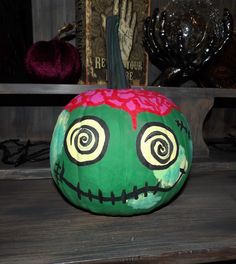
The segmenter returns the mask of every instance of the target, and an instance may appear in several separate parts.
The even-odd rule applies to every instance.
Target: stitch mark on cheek
[[[181,132],[184,131],[187,135],[190,140],[191,135],[190,132],[190,131],[184,124],[182,120],[175,120],[178,127],[180,128]]]
[[[57,182],[62,182],[62,179],[64,175],[64,162],[62,166],[61,167],[60,163],[56,163],[54,168],[54,172],[56,179]]]

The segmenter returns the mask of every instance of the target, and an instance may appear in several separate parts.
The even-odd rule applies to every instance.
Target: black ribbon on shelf
[[[0,151],[2,151],[2,158],[1,160],[4,164],[13,165],[16,167],[21,165],[27,162],[38,162],[46,160],[49,160],[50,142],[44,141],[38,141],[33,143],[29,140],[25,141],[22,141],[18,139],[11,139],[0,142]]]

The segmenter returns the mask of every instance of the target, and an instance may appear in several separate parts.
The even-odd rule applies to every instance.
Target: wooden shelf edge
[[[50,169],[48,168],[26,168],[22,169],[0,169],[0,180],[32,180],[47,179],[51,178]]]
[[[230,247],[226,248],[212,249],[192,250],[189,250],[174,252],[165,253],[158,256],[143,256],[137,257],[138,256],[131,257],[133,256],[122,259],[122,261],[126,263],[144,264],[151,263],[180,264],[186,263],[191,264],[202,263],[206,264],[207,263],[226,263],[230,262],[232,264],[235,262],[236,264],[236,248]],[[110,259],[103,259],[92,261],[85,262],[91,264],[121,264],[121,259],[119,258],[112,258]],[[65,262],[65,264],[70,263],[72,262]],[[82,263],[84,262],[79,262]]]
[[[74,85],[54,84],[30,84],[26,83],[28,84],[0,84],[0,94],[5,95],[40,95],[59,94],[57,95],[64,94],[77,94],[83,91],[85,91],[98,88],[100,87],[104,87],[105,86],[91,85]]]
[[[0,83],[0,94],[3,95],[28,95],[39,94],[43,95],[52,94],[77,94],[83,91],[100,88],[106,88],[106,85],[75,85],[77,84],[72,85],[68,84],[69,85],[63,84],[38,84],[26,83],[18,84],[4,83]],[[158,91],[158,92],[163,93],[167,96],[176,97],[184,97],[189,96],[192,98],[222,97],[235,98],[236,96],[236,89],[220,88],[210,88],[188,87],[162,87],[148,86],[144,87],[132,86],[132,88],[136,88],[140,89],[141,88]]]

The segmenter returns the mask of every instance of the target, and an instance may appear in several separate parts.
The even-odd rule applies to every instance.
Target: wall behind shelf
[[[62,111],[62,107],[58,106],[49,107],[45,106],[0,106],[0,120],[1,126],[0,141],[11,139],[16,139],[38,141],[42,140],[49,141],[58,116],[61,111]]]
[[[75,21],[75,0],[32,0],[33,31],[34,41],[45,39],[45,40],[50,39],[56,34],[58,29],[65,23],[71,22]],[[221,10],[225,7],[230,9],[236,21],[236,0],[213,0],[217,7]],[[156,7],[163,7],[167,2],[167,0],[151,0],[151,11]]]
[[[42,140],[49,141],[52,135],[52,133],[58,117],[64,107],[75,95],[67,95],[65,94],[61,95],[55,94],[51,95],[39,94],[31,95],[23,94],[25,95],[16,94],[8,95],[4,94],[0,96],[0,125],[1,123],[0,141],[8,139],[16,139],[29,140],[35,141]],[[32,85],[32,90],[34,89],[34,85]]]
[[[75,0],[32,0],[32,6],[33,28],[33,36],[34,42],[42,40],[49,40],[53,38],[57,34],[57,30],[65,24],[70,23],[75,21]]]

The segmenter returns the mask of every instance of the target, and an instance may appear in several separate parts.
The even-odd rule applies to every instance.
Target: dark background
[[[24,59],[25,53],[29,47],[32,43],[33,39],[32,25],[32,21],[31,0],[18,1],[16,0],[0,0],[0,37],[1,35],[0,43],[0,82],[8,82],[15,83],[28,81],[24,70]]]
[[[33,42],[41,40],[48,40],[54,37],[57,33],[57,31],[63,24],[75,21],[75,0],[26,0],[22,1],[18,0],[1,0],[0,3],[0,55],[0,82],[4,83],[7,82],[13,83],[28,82],[24,69],[24,57],[27,50]],[[214,0],[213,2],[221,11],[225,7],[229,8],[236,21],[236,0]],[[167,4],[168,0],[151,0],[151,12],[157,5],[160,9]],[[149,83],[151,83],[158,73],[158,69],[154,66],[150,64],[149,69]]]

